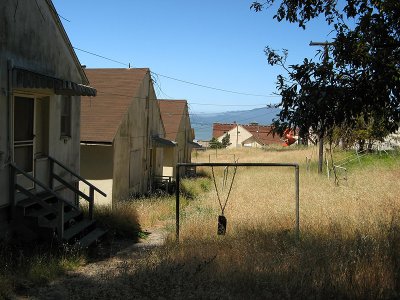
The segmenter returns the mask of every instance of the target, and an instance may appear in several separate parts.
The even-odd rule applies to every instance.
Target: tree
[[[224,137],[223,136],[221,143],[222,141],[222,145],[224,149],[225,148],[229,146],[230,144],[231,146],[230,139],[230,134],[226,133]]]
[[[250,7],[256,11],[277,7],[274,18],[280,22],[284,20],[295,23],[305,30],[308,21],[323,14],[327,22],[333,26],[336,35],[327,49],[328,53],[323,61],[314,62],[305,58],[302,64],[286,67],[287,50],[281,54],[267,47],[266,52],[269,64],[282,66],[288,72],[288,77],[278,76],[277,87],[282,98],[280,105],[281,111],[274,122],[276,130],[281,132],[288,127],[298,127],[304,131],[310,128],[320,136],[332,136],[334,128],[343,127],[356,128],[361,116],[368,125],[379,119],[379,128],[387,132],[397,131],[400,120],[399,88],[400,84],[400,0],[346,0],[343,9],[339,9],[338,1],[334,0],[325,1],[303,0],[267,0],[262,3],[254,2]],[[355,26],[351,28],[346,24],[346,20],[355,20]]]
[[[210,141],[209,143],[209,147],[212,149],[219,149],[224,148],[221,142],[217,140],[214,136]]]
[[[360,116],[357,120],[356,125],[352,128],[343,126],[335,128],[333,132],[332,139],[333,137],[332,143],[337,145],[341,143],[343,149],[347,149],[353,145],[358,144],[359,151],[363,151],[366,145],[368,150],[371,150],[374,143],[378,141],[382,142],[389,133],[383,124],[384,124],[384,120],[371,116],[368,118],[364,118],[364,116]]]

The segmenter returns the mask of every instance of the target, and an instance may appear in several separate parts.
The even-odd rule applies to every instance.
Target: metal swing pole
[[[176,171],[176,187],[175,191],[176,195],[176,237],[177,241],[179,241],[180,221],[179,223],[180,218],[180,214],[179,216],[180,210],[180,187],[180,176],[179,172],[180,168],[180,164],[177,164]]]
[[[295,207],[296,213],[295,229],[296,239],[299,240],[300,238],[300,212],[299,214],[300,207],[300,203],[299,198],[300,200],[299,189],[299,167],[297,164],[295,167],[295,195],[296,199],[295,201],[296,209]]]
[[[194,167],[203,166],[209,167],[216,166],[233,166],[237,167],[242,166],[249,167],[253,166],[254,167],[258,166],[259,167],[295,167],[295,236],[298,241],[300,237],[300,211],[299,178],[299,165],[296,163],[178,163],[176,167],[176,239],[179,243],[180,225],[180,175],[179,171],[180,167],[185,166],[196,166]]]

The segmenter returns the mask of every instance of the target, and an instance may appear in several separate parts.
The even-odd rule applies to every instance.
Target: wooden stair
[[[31,198],[27,198],[18,202],[16,206],[16,211],[19,222],[23,223],[29,230],[30,234],[35,233],[30,239],[50,240],[59,234],[57,231],[58,220],[56,214],[58,202],[54,196],[48,193],[42,193],[34,195],[45,202],[46,206]],[[97,227],[96,222],[85,217],[82,212],[71,205],[64,204],[64,229],[63,236],[59,242],[77,245],[82,248],[86,248],[97,242],[105,235],[107,231]]]

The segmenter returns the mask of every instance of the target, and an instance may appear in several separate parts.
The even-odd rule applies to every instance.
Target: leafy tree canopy
[[[352,0],[340,1],[341,8],[337,0],[267,0],[262,3],[254,2],[250,7],[256,11],[267,9],[276,9],[275,19],[298,24],[302,28],[306,28],[307,22],[318,16],[323,15],[328,23],[332,25],[336,36],[326,47],[323,58],[317,62],[305,59],[302,64],[286,66],[287,51],[279,52],[267,47],[265,51],[270,65],[279,65],[287,71],[288,76],[278,76],[277,87],[282,98],[280,105],[282,109],[274,123],[278,133],[289,127],[298,127],[305,132],[310,128],[321,136],[332,134],[333,128],[342,126],[357,127],[360,116],[369,124],[374,120],[379,120],[380,127],[391,132],[397,130],[400,119],[399,92],[400,82],[400,0]],[[355,20],[355,25],[351,27],[346,24],[350,20]]]
[[[223,137],[221,142],[223,147],[225,148],[229,146],[230,144],[231,146],[230,139],[230,134],[226,133],[224,137]]]
[[[210,140],[209,145],[209,147],[212,149],[219,149],[224,148],[223,144],[217,139],[214,137]]]

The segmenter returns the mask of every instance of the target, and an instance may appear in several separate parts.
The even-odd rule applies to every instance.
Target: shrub
[[[126,238],[131,238],[137,240],[142,234],[141,227],[139,223],[136,207],[132,205],[132,201],[125,202],[120,202],[112,206],[99,206],[95,207],[94,212],[94,217],[96,221],[100,226],[111,230],[115,232],[116,236]]]

